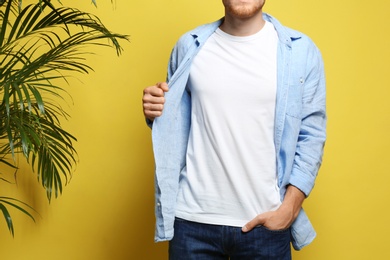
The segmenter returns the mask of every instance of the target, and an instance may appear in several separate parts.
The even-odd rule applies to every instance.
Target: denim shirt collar
[[[288,29],[282,25],[281,25],[279,21],[267,13],[263,13],[263,19],[267,21],[272,23],[276,30],[280,41],[280,43],[287,45],[288,48],[291,48],[292,41],[302,38],[302,33],[292,30]],[[216,31],[219,26],[223,23],[224,17],[206,26],[201,26],[194,30],[191,34],[195,41],[198,47],[202,46],[206,42],[210,35]]]

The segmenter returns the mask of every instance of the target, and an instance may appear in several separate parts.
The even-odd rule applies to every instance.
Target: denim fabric
[[[235,227],[205,224],[176,219],[174,226],[175,230],[173,239],[169,243],[169,259],[172,260],[216,260],[220,259],[243,260],[247,259],[254,260],[272,259],[273,260],[291,260],[290,235],[289,230],[273,231],[261,226],[257,227],[248,233],[243,233],[239,227]]]
[[[294,185],[308,196],[313,188],[322,159],[323,149],[326,137],[325,86],[325,80],[323,63],[321,55],[317,47],[306,35],[283,26],[274,17],[264,13],[264,19],[272,23],[277,31],[279,38],[277,60],[277,91],[275,115],[275,145],[277,165],[278,182],[282,201],[288,185]],[[166,100],[162,116],[155,119],[153,124],[149,123],[152,128],[152,136],[155,164],[155,203],[156,225],[155,241],[172,240],[174,233],[175,209],[181,171],[186,165],[186,152],[191,122],[191,97],[186,88],[192,61],[208,38],[219,27],[223,19],[213,23],[201,26],[183,35],[175,46],[171,54],[168,70],[167,80],[170,90],[165,94]],[[312,242],[316,234],[306,214],[302,209],[291,227],[292,241],[294,248],[298,250]]]

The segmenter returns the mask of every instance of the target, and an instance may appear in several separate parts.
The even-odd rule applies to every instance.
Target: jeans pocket
[[[277,230],[271,229],[265,226],[259,226],[259,228],[261,228],[267,232],[279,234],[282,234],[290,232],[290,228],[282,229]]]

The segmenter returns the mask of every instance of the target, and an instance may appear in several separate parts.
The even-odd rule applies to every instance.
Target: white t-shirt
[[[193,61],[187,90],[191,92],[192,104],[192,113],[190,134],[187,153],[187,165],[181,175],[179,192],[177,202],[176,216],[188,220],[203,223],[232,226],[242,226],[259,214],[268,211],[277,209],[281,203],[277,184],[276,167],[276,159],[274,143],[274,118],[276,97],[277,65],[277,34],[272,24],[267,22],[257,34],[245,37],[232,36],[218,29],[207,41]]]

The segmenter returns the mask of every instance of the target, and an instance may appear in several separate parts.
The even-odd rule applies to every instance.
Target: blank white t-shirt
[[[203,223],[232,226],[242,226],[259,214],[268,211],[277,209],[281,203],[277,184],[274,139],[274,118],[276,97],[277,71],[277,34],[272,24],[267,22],[257,34],[245,37],[232,36],[218,29],[207,41],[193,61],[187,90],[191,92],[192,106],[191,128],[187,153],[187,165],[181,174],[180,185],[177,203],[176,216],[188,220]]]

